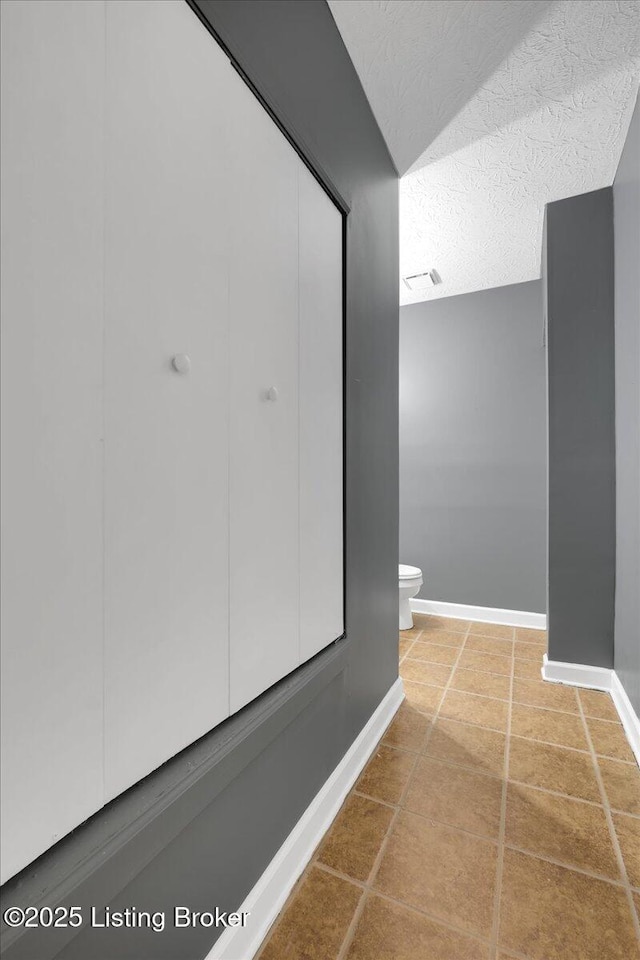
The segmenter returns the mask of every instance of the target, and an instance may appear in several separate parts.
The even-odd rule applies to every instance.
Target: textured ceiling
[[[612,184],[637,93],[640,68],[640,0],[337,0],[328,2],[402,178],[400,189],[401,277],[436,268],[443,284],[415,293],[400,285],[402,304],[539,278],[544,204],[550,201]]]

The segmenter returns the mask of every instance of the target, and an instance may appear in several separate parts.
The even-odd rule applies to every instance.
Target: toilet
[[[410,607],[410,600],[417,595],[423,583],[422,571],[416,567],[400,564],[398,569],[399,571],[399,630],[407,630],[413,628],[413,622],[412,613]]]

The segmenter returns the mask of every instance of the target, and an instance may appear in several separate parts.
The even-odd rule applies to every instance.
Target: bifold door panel
[[[112,798],[229,715],[228,654],[228,391],[227,200],[228,162],[219,142],[229,140],[227,105],[214,93],[224,88],[230,66],[185,3],[111,0],[106,4],[105,405],[105,782],[107,797]],[[176,354],[188,357],[189,369],[179,372],[171,363]]]
[[[230,687],[232,711],[238,709],[299,664],[298,517],[298,180],[299,158],[245,84],[236,81],[230,88],[235,134],[230,140],[233,174],[229,184],[233,213],[230,223],[229,300],[230,312],[230,638]]]
[[[299,170],[299,369],[300,393],[300,658],[303,662],[327,645],[327,637],[339,637],[343,631],[343,491],[342,322],[342,217],[308,170],[300,163]]]
[[[343,634],[342,216],[184,0],[2,0],[3,459],[3,749],[3,882],[113,798]]]
[[[102,805],[102,373],[103,149],[104,43],[104,10],[101,4],[30,2],[1,2],[2,244],[2,631],[2,883]]]

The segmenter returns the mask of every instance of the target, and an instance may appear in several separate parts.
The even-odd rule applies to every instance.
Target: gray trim
[[[617,511],[616,556],[615,664],[616,672],[636,712],[640,715],[640,274],[640,99],[637,99],[613,186],[615,253],[616,420],[616,503]]]
[[[615,573],[615,440],[613,224],[612,191],[610,187],[546,205],[546,243],[545,256],[548,324],[549,500],[548,577],[549,585],[549,651],[550,659],[612,668]]]
[[[328,648],[116,799],[1,888],[2,911],[8,906],[95,904],[107,904],[170,843],[304,711],[345,668],[350,641],[341,640]],[[33,931],[25,935],[21,930],[8,928],[2,923],[2,956],[9,960],[51,956],[51,930]],[[56,953],[77,934],[76,930],[55,930]]]

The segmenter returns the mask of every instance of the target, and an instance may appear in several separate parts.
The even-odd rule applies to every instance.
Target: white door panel
[[[224,185],[228,177],[226,88],[233,69],[186,4],[180,1],[111,0],[107,5],[106,338],[105,342],[106,474],[106,567],[105,760],[107,800],[132,784],[228,716],[228,410],[227,195]],[[181,374],[172,368],[173,355],[188,354],[191,370]]]
[[[184,0],[2,0],[2,222],[3,768],[3,881],[109,801],[267,689],[343,632],[342,217]]]
[[[233,210],[230,256],[230,611],[231,711],[237,710],[299,664],[298,555],[298,228],[297,219],[298,157],[244,83],[237,82],[230,103],[235,119],[232,138],[233,174],[229,187]],[[267,391],[274,387],[278,398],[267,400]]]
[[[103,180],[104,4],[32,1],[0,3],[2,47],[2,565],[2,883],[102,805],[102,342]]]
[[[300,647],[302,663],[343,633],[343,437],[342,366],[342,216],[312,175],[300,161],[299,216],[300,461]]]

